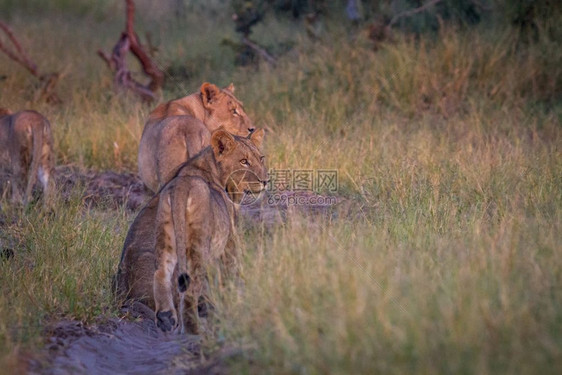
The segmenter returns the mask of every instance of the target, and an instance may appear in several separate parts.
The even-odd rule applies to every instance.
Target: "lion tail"
[[[186,252],[188,239],[185,228],[186,228],[186,217],[187,195],[180,192],[172,197],[173,204],[171,208],[176,242],[176,250],[178,266],[178,290],[183,294],[189,286],[190,280],[187,269],[187,256]]]

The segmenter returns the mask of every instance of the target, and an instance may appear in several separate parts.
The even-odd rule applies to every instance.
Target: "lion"
[[[156,325],[163,331],[170,331],[179,327],[181,332],[197,333],[199,329],[199,319],[198,308],[202,308],[201,301],[205,299],[204,290],[206,286],[206,267],[218,263],[229,276],[237,273],[237,259],[236,208],[246,194],[256,194],[264,191],[268,178],[261,147],[264,132],[261,128],[245,138],[233,135],[221,127],[211,134],[210,145],[197,155],[179,167],[175,175],[143,208],[132,223],[126,238],[116,277],[117,291],[121,298],[142,302],[155,311]]]
[[[177,167],[209,145],[210,137],[210,132],[222,126],[230,133],[241,136],[246,136],[256,129],[245,112],[241,102],[234,95],[234,85],[232,84],[222,90],[214,84],[203,83],[198,92],[188,96],[161,104],[150,113],[141,137],[138,154],[138,166],[140,178],[149,189],[155,192],[174,175]]]
[[[45,117],[36,111],[26,110],[12,114],[8,109],[0,108],[0,167],[4,175],[8,175],[8,182],[11,186],[13,202],[26,204],[30,201],[33,189],[38,179],[43,191],[43,200],[46,205],[53,190],[51,176],[54,168],[53,145],[53,140],[50,123]]]
[[[153,288],[154,274],[156,270],[156,255],[155,250],[156,232],[155,227],[156,215],[159,203],[159,195],[155,194],[138,213],[128,231],[124,244],[117,272],[112,279],[112,288],[118,301],[138,312],[144,317],[154,319],[155,306]],[[198,312],[201,316],[207,308],[206,301],[201,298],[198,302]],[[178,306],[180,302],[179,292],[177,288],[172,288],[174,305]],[[172,279],[177,279],[179,270],[175,267]]]

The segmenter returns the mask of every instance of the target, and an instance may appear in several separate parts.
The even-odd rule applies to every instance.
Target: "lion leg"
[[[182,322],[182,333],[187,333],[196,334],[200,333],[201,322],[201,318],[207,318],[214,309],[214,305],[209,298],[209,290],[208,281],[204,277],[204,282],[202,286],[200,294],[197,298],[191,293],[181,293],[180,301],[180,314]]]
[[[43,194],[45,198],[50,194],[49,179],[50,181],[50,172],[41,166],[40,165],[38,172],[39,181],[40,181],[43,190]]]
[[[38,177],[42,187],[43,191],[43,196],[44,206],[50,206],[52,203],[52,198],[54,187],[54,179],[52,178],[52,174],[54,167],[54,163],[53,158],[51,141],[49,140],[48,144],[43,145],[40,164],[38,172]]]
[[[12,190],[12,202],[15,203],[19,203],[19,204],[23,203],[23,198],[22,194],[23,190],[23,186],[25,178],[24,168],[21,163],[17,155],[13,155],[12,162],[12,167],[10,179],[10,183]]]
[[[210,290],[209,282],[208,278],[206,278],[202,289],[202,293],[198,300],[198,304],[197,308],[198,314],[200,318],[207,318],[211,312],[215,310],[215,304],[211,301],[210,296]]]
[[[180,308],[181,314],[182,328],[181,332],[183,333],[198,334],[199,330],[198,325],[197,308],[197,304],[194,303],[194,299],[189,293],[185,292],[186,293],[181,293],[180,302]]]
[[[13,176],[10,180],[10,184],[12,188],[12,202],[20,204],[23,203],[23,197],[21,193],[21,189],[19,185],[18,179]]]
[[[190,240],[187,247],[187,263],[188,273],[190,281],[189,286],[184,294],[185,302],[185,311],[183,317],[185,320],[185,328],[189,333],[198,334],[200,326],[198,310],[199,301],[203,294],[204,284],[206,280],[206,271],[203,262],[203,254],[209,254],[210,250],[210,236],[206,231],[203,226],[200,227],[194,223],[188,226],[188,237]]]
[[[173,299],[172,286],[172,276],[177,263],[177,255],[175,247],[175,238],[171,218],[171,214],[169,196],[160,198],[160,204],[157,215],[157,223],[159,223],[157,230],[156,246],[157,262],[157,268],[154,274],[154,295],[156,318],[156,325],[163,331],[170,331],[177,326],[178,318]]]

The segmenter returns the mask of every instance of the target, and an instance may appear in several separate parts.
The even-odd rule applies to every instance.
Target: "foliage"
[[[308,37],[305,24],[282,17],[267,17],[251,29],[264,45],[293,42],[293,49],[279,58],[276,68],[261,64],[256,68],[234,67],[232,50],[219,46],[224,37],[235,38],[230,9],[220,1],[190,5],[183,17],[143,1],[138,8],[139,36],[150,30],[159,49],[157,57],[163,67],[175,67],[162,95],[165,100],[195,92],[203,81],[237,85],[236,93],[257,125],[267,127],[266,152],[270,168],[337,169],[343,203],[321,217],[300,207],[288,211],[285,223],[256,225],[244,234],[243,289],[237,284],[214,289],[220,322],[215,333],[207,338],[207,347],[238,346],[245,351],[230,363],[233,372],[310,373],[559,373],[562,368],[562,246],[562,95],[562,54],[559,19],[553,11],[547,19],[535,17],[536,35],[526,39],[508,12],[490,22],[486,12],[475,26],[445,21],[436,32],[416,35],[398,32],[375,52],[363,31],[350,32],[347,23],[332,17],[322,18],[319,38]],[[0,361],[8,363],[17,348],[41,348],[41,327],[52,319],[67,317],[90,321],[101,313],[114,314],[109,287],[130,217],[123,212],[98,209],[84,210],[79,199],[58,202],[55,216],[33,210],[18,212],[4,204],[1,228],[2,246],[13,248],[15,257],[0,261]],[[0,84],[0,104],[14,109],[31,108],[44,112],[53,124],[58,163],[87,168],[135,171],[137,146],[148,108],[132,98],[113,95],[111,77],[94,50],[110,46],[123,27],[122,11],[110,12],[114,4],[100,6],[101,18],[68,7],[68,13],[42,9],[35,13],[12,4],[10,22],[46,67],[62,66],[66,75],[59,85],[64,107],[33,103],[29,76],[1,55],[4,79]],[[498,0],[492,12],[504,9]]]

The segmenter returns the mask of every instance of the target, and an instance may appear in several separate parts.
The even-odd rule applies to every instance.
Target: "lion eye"
[[[263,162],[264,162],[265,158],[265,156],[260,156],[260,161]]]
[[[235,108],[233,109],[232,110],[232,114],[236,116],[239,116],[240,115],[236,108]]]
[[[241,162],[240,163],[245,166],[249,166],[250,165],[247,159],[243,159],[239,161]]]

